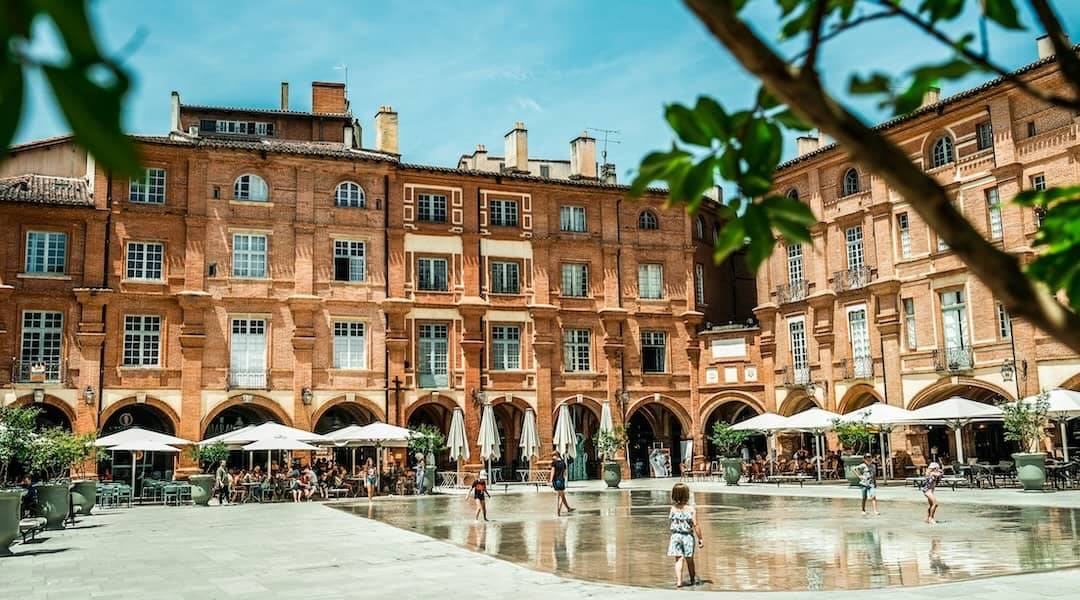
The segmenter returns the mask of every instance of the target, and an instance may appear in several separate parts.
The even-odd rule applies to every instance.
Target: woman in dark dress
[[[551,470],[549,478],[549,482],[557,494],[557,516],[561,516],[563,507],[565,507],[568,513],[574,510],[569,506],[565,496],[567,464],[562,458],[558,451],[553,451],[552,456]]]

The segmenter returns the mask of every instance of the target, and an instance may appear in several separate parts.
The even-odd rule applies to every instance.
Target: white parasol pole
[[[963,424],[959,421],[955,421],[956,426],[954,429],[956,441],[957,459],[962,466],[964,463],[962,436],[962,430]]]
[[[135,473],[137,465],[136,460],[136,454],[134,450],[131,451],[132,457],[132,473],[131,477],[132,483],[132,493],[134,496],[135,490]]]
[[[816,431],[814,435],[815,443],[815,459],[816,465],[817,479],[820,483],[821,479],[821,466],[820,457],[821,453],[820,434]]]
[[[1067,426],[1066,419],[1062,418],[1059,422],[1062,443],[1063,449],[1063,456],[1064,462],[1069,462],[1069,454],[1067,436]]]

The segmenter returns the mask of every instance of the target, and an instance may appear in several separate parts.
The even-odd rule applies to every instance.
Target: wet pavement
[[[696,556],[698,575],[706,581],[699,589],[742,591],[816,591],[906,587],[1080,566],[1080,523],[1075,509],[1043,506],[1009,506],[960,503],[953,497],[941,507],[937,526],[923,524],[925,505],[916,501],[882,502],[882,517],[865,517],[860,514],[856,492],[851,498],[768,496],[696,491],[692,500],[699,508],[706,546]],[[667,557],[668,491],[640,489],[616,491],[587,491],[567,494],[575,514],[556,518],[553,493],[497,494],[488,501],[489,523],[474,521],[475,505],[458,495],[338,504],[335,508],[541,571],[588,581],[671,589],[673,581],[672,559]]]

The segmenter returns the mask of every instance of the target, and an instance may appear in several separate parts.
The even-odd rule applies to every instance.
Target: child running
[[[852,467],[852,472],[858,477],[862,495],[861,506],[862,514],[867,516],[867,499],[869,498],[871,502],[873,513],[876,516],[880,515],[877,505],[876,488],[876,466],[873,461],[873,456],[866,453],[863,457],[863,462]]]
[[[486,510],[486,497],[490,497],[490,493],[487,490],[487,475],[486,470],[481,470],[477,478],[472,482],[471,487],[472,494],[478,505],[475,519],[479,519],[482,514],[484,522],[488,521]],[[468,500],[468,496],[465,498]]]
[[[936,514],[939,504],[934,493],[938,484],[943,476],[943,472],[939,463],[935,462],[931,462],[928,467],[926,477],[920,488],[924,495],[927,499],[929,504],[926,517],[924,521],[929,524],[933,525],[937,524],[936,518]]]
[[[689,505],[690,492],[688,486],[682,483],[678,483],[673,488],[671,494],[672,505],[669,514],[671,536],[667,555],[675,558],[676,587],[682,589],[684,562],[692,585],[697,583],[694,560],[695,542],[697,547],[703,547],[703,539],[700,528],[695,507]]]

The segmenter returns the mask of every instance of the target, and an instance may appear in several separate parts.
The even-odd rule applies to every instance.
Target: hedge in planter
[[[852,485],[859,485],[859,477],[852,472],[852,467],[861,463],[864,453],[868,451],[873,435],[871,427],[867,421],[863,420],[847,422],[836,419],[834,423],[834,429],[841,445],[848,453],[842,457],[845,479]]]
[[[619,465],[614,459],[619,449],[626,445],[626,426],[620,426],[610,430],[599,430],[594,437],[594,446],[602,462],[602,473],[603,479],[609,488],[618,488],[621,478],[621,469]]]
[[[718,453],[721,457],[721,463],[723,467],[725,483],[729,485],[738,485],[742,475],[743,460],[739,454],[740,448],[750,436],[751,432],[733,429],[731,424],[721,421],[715,423],[709,439],[716,448]]]
[[[65,481],[76,463],[80,464],[91,456],[94,435],[77,435],[58,428],[51,428],[36,435],[31,444],[31,466],[34,471],[44,474],[45,482],[38,485],[38,515],[46,519],[48,529],[62,529],[64,520],[69,514],[69,503],[70,483]]]
[[[1002,405],[1005,434],[1005,440],[1019,442],[1022,451],[1012,454],[1017,470],[1017,478],[1025,491],[1043,491],[1046,479],[1045,459],[1047,454],[1039,450],[1047,423],[1047,415],[1049,406],[1048,395],[1044,390],[1032,401],[1021,401]]]

